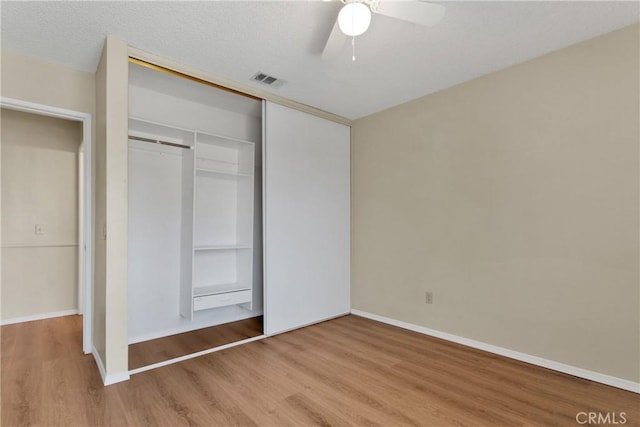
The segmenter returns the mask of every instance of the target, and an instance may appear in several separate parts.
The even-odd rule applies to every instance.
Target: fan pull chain
[[[355,61],[355,35],[353,35],[352,38],[352,61]],[[355,28],[355,13],[353,13],[351,14],[352,22],[352,28]]]
[[[355,61],[356,57],[355,56],[355,36],[352,36],[352,61]]]

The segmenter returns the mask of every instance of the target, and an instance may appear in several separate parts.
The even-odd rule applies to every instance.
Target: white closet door
[[[266,101],[263,114],[264,132],[264,251],[265,334],[271,335],[348,313],[350,309],[350,127]]]

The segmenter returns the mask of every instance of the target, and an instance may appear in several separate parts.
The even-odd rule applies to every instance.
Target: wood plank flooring
[[[134,369],[212,348],[262,335],[262,316],[188,332],[134,344],[129,346],[129,370]]]
[[[1,327],[1,423],[2,427],[31,425],[54,426],[155,426],[257,426],[349,426],[473,426],[492,425],[563,426],[578,425],[574,418],[578,412],[626,413],[626,426],[640,426],[640,396],[631,393],[354,316],[348,316],[132,376],[131,380],[104,388],[92,357],[81,354],[81,316],[61,318]]]

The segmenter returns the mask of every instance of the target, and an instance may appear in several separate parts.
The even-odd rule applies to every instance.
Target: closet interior
[[[133,344],[208,328],[214,336],[209,346],[203,333],[200,338],[203,347],[220,345],[221,341],[247,338],[251,335],[261,335],[261,317],[263,313],[262,258],[262,109],[261,100],[234,93],[132,62],[129,66],[128,252],[128,340]],[[254,318],[255,328],[232,327],[247,321]]]

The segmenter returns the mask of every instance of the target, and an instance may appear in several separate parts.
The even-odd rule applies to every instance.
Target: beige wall
[[[0,94],[4,97],[87,113],[94,115],[95,111],[95,77],[93,73],[79,71],[59,65],[49,63],[3,50],[0,54]]]
[[[352,299],[354,308],[633,381],[640,382],[639,201],[639,26],[623,29],[356,121],[352,132]],[[425,305],[425,290],[434,292],[434,305]]]
[[[127,114],[128,56],[126,42],[109,37],[97,74],[83,72],[5,51],[1,51],[1,96],[72,110],[91,113],[94,118],[93,142],[94,200],[94,281],[93,344],[105,366],[107,375],[117,375],[127,371],[127,341],[126,318],[127,314],[126,261],[127,137]],[[102,229],[108,224],[109,231],[107,239],[103,238]]]
[[[126,42],[108,36],[96,75],[96,183],[95,190],[96,204],[95,279],[93,340],[103,362],[107,376],[118,376],[128,371],[127,311],[127,187],[128,161],[127,157],[128,109],[128,55]],[[106,238],[102,233],[106,226]]]
[[[80,123],[2,109],[1,149],[2,153],[1,181],[2,207],[2,252],[1,315],[2,320],[77,309],[78,223],[78,150],[82,140],[82,128]],[[35,224],[41,224],[44,235],[35,235]]]
[[[2,96],[82,112],[93,113],[95,109],[95,103],[94,74],[76,70],[59,65],[47,63],[42,61],[3,50],[0,56],[1,92]]]

